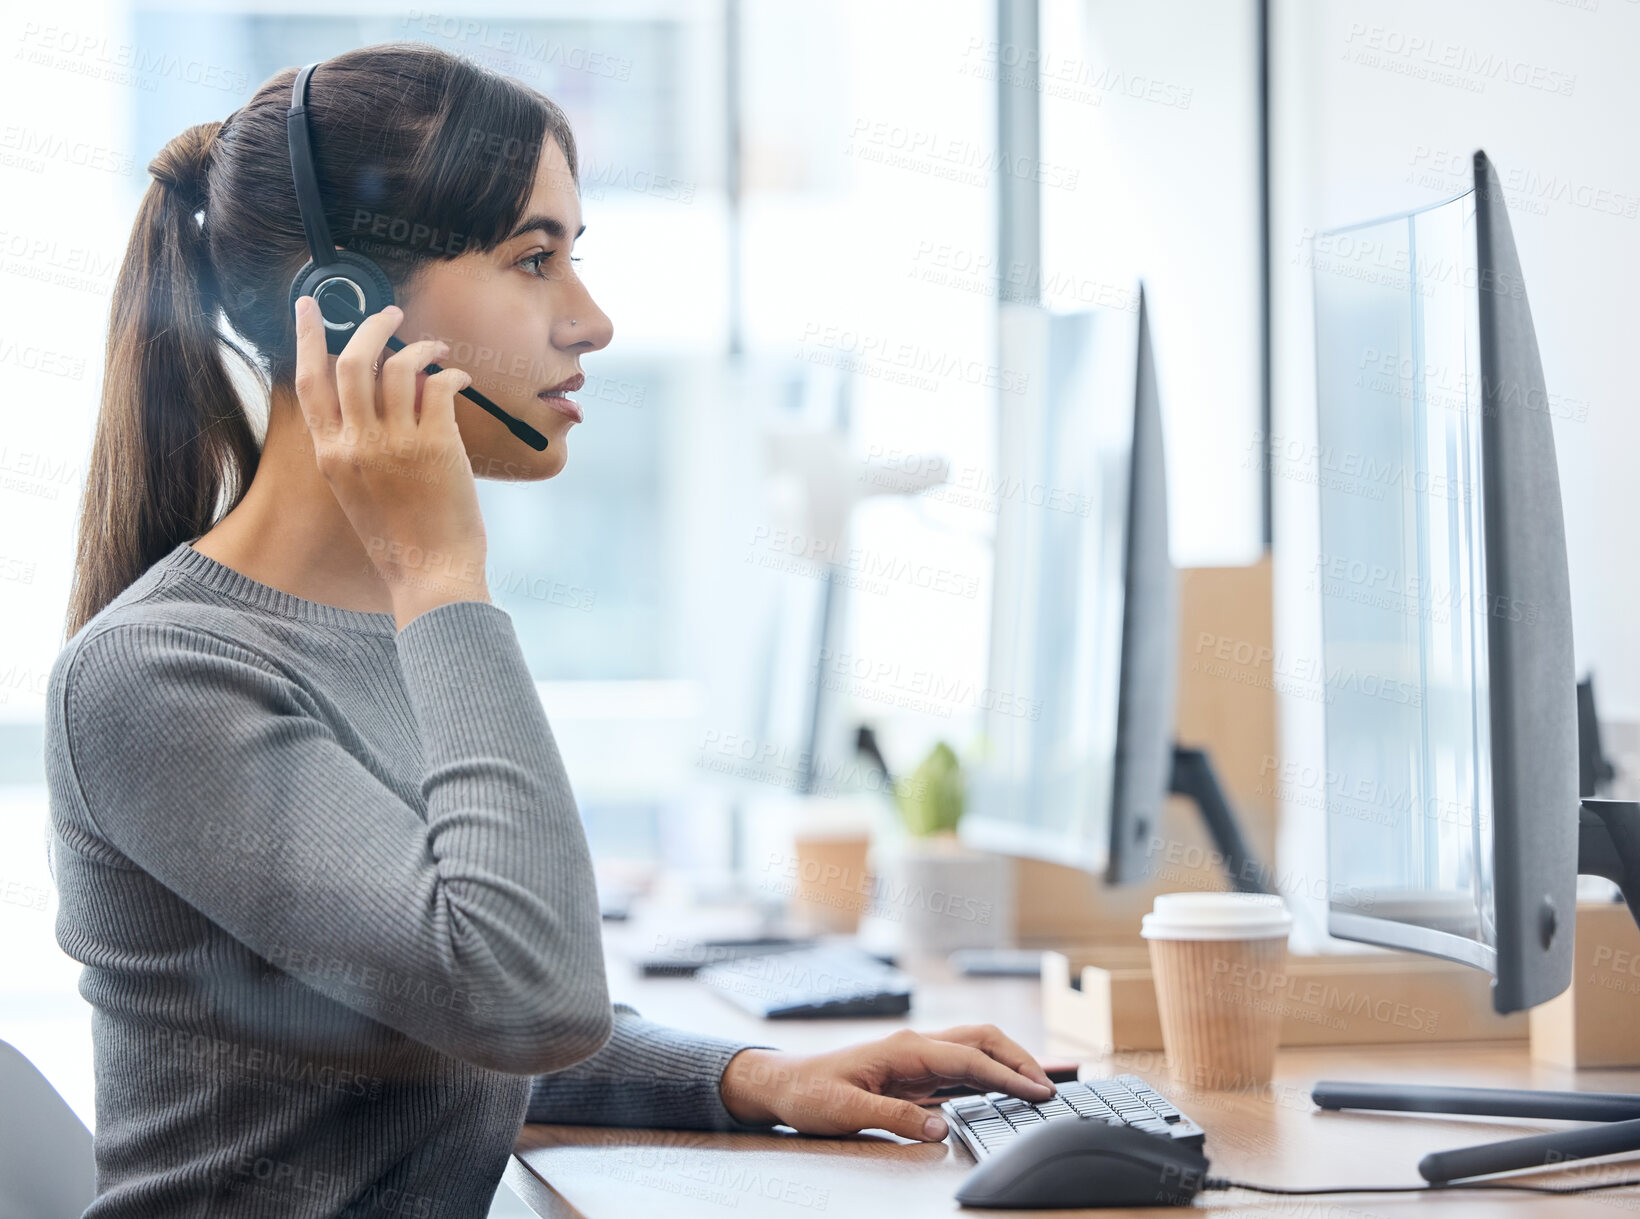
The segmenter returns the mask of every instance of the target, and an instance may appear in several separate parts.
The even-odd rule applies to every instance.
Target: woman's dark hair
[[[102,398],[84,489],[66,634],[70,636],[177,544],[200,536],[240,501],[256,471],[261,445],[227,368],[230,351],[258,376],[262,391],[294,386],[295,338],[288,293],[295,274],[309,258],[295,195],[285,126],[296,68],[276,73],[228,120],[194,125],[179,135],[146,167],[154,179],[142,200],[112,297]],[[309,81],[309,125],[325,212],[335,243],[371,256],[387,274],[400,300],[424,267],[471,250],[491,251],[509,236],[530,199],[544,139],[556,141],[578,182],[576,152],[567,119],[555,103],[519,82],[427,44],[391,43],[357,49],[324,61]],[[222,316],[243,343],[218,330]]]

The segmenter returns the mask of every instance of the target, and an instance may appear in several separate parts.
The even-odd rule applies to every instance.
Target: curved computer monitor
[[[1003,366],[1033,370],[1021,402],[1005,404],[999,443],[1001,484],[1020,493],[999,495],[989,687],[998,695],[986,717],[987,758],[976,770],[960,833],[975,846],[1070,865],[1120,883],[1146,874],[1150,843],[1170,786],[1176,679],[1177,588],[1168,549],[1167,493],[1160,413],[1144,295],[1138,290],[1131,309],[1056,314],[1032,305],[1003,306]]]
[[[1493,972],[1495,1009],[1513,1012],[1551,998],[1569,984],[1577,861],[1579,758],[1568,574],[1549,396],[1546,390],[1524,285],[1496,173],[1483,153],[1475,154],[1473,189],[1430,208],[1317,235],[1314,252],[1318,404],[1320,547],[1309,578],[1322,603],[1330,934],[1445,957]]]

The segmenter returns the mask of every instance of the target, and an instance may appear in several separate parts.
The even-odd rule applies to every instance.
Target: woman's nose
[[[601,350],[611,342],[613,335],[613,325],[610,319],[583,288],[578,297],[555,325],[554,344],[565,349],[574,349],[581,352]]]

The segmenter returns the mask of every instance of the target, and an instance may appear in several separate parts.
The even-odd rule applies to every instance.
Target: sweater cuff
[[[708,1050],[706,1061],[711,1096],[713,1129],[730,1132],[747,1132],[768,1133],[782,1123],[777,1122],[759,1123],[745,1123],[733,1117],[722,1098],[721,1084],[722,1076],[730,1061],[741,1051],[747,1049],[760,1049],[777,1050],[778,1047],[745,1043],[727,1043],[724,1047]]]
[[[721,1095],[721,1079],[728,1062],[742,1050],[779,1048],[697,1034],[643,1020],[630,1005],[617,1003],[612,1038],[595,1057],[563,1071],[534,1076],[525,1121],[538,1122],[734,1132],[769,1132],[780,1123],[743,1124],[729,1113]]]

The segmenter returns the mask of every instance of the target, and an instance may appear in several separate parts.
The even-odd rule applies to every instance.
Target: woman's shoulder
[[[60,709],[71,688],[79,699],[114,700],[136,703],[144,701],[209,658],[278,675],[282,669],[270,657],[266,641],[259,638],[254,617],[193,593],[187,581],[163,562],[157,563],[99,611],[65,642],[52,666],[48,683],[48,706]]]
[[[51,667],[46,692],[44,750],[54,821],[66,844],[99,858],[106,840],[99,826],[119,802],[109,796],[139,774],[153,775],[185,758],[198,765],[226,757],[233,732],[251,716],[301,714],[308,709],[303,695],[255,636],[255,622],[192,595],[177,577],[157,564],[94,615],[63,645]]]

